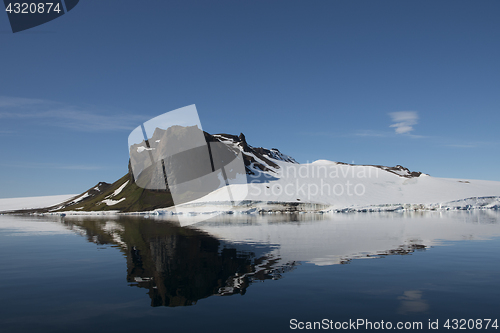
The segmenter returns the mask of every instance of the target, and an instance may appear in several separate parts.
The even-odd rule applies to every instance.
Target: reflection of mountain
[[[410,255],[446,241],[485,239],[500,236],[499,212],[487,210],[474,212],[396,214],[392,213],[339,215],[334,218],[325,215],[295,214],[281,214],[262,216],[221,216],[197,225],[197,229],[182,227],[168,221],[121,216],[113,221],[97,217],[82,219],[66,218],[64,222],[71,229],[82,234],[91,242],[99,244],[110,244],[121,249],[127,258],[127,281],[132,285],[149,290],[152,306],[181,306],[194,304],[200,299],[215,295],[244,294],[252,282],[258,280],[279,279],[282,274],[294,269],[299,262],[321,265],[346,264],[357,258],[377,258],[394,255]],[[408,295],[405,299],[410,307],[420,306],[417,299]]]
[[[120,218],[119,220],[109,221],[96,219],[74,220],[64,221],[68,226],[86,236],[89,241],[99,244],[114,244],[120,247],[127,257],[127,281],[132,285],[148,289],[152,306],[184,306],[194,304],[200,299],[215,295],[244,294],[253,280],[278,279],[282,273],[294,268],[294,262],[277,266],[278,259],[267,255],[271,250],[269,246],[246,246],[241,251],[236,245],[221,241],[201,231],[187,228],[181,228],[169,222],[157,222],[134,218]]]
[[[347,263],[356,258],[365,258],[382,257],[390,255],[406,255],[438,245],[447,240],[453,241],[467,239],[486,239],[491,237],[500,236],[499,213],[491,210],[482,211],[436,212],[388,213],[348,214],[337,214],[333,216],[326,214],[277,214],[261,216],[239,216],[217,217],[225,223],[210,222],[197,224],[196,227],[219,239],[234,243],[243,240],[248,243],[257,244],[278,244],[269,255],[281,258],[282,262],[305,262],[321,266]]]

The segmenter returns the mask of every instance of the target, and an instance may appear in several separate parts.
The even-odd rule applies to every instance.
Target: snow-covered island
[[[326,213],[381,211],[483,209],[498,209],[500,205],[500,182],[465,179],[436,178],[422,172],[413,172],[402,166],[389,167],[377,165],[357,165],[321,160],[306,164],[299,164],[291,157],[282,153],[277,149],[256,148],[249,145],[244,135],[237,136],[224,134],[211,135],[206,133],[207,141],[220,142],[240,152],[245,165],[246,182],[225,186],[193,201],[175,206],[169,191],[154,191],[137,186],[131,171],[111,185],[102,182],[80,195],[54,197],[51,203],[49,198],[29,198],[20,205],[21,199],[0,199],[0,212],[23,210],[27,213],[39,213],[77,215],[91,214],[142,213],[162,215],[190,215],[231,213],[275,213],[313,212]],[[159,145],[162,140],[149,140]]]

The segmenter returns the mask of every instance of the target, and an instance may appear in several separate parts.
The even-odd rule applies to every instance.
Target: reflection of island
[[[247,246],[240,250],[232,244],[223,242],[201,231],[176,226],[168,222],[157,222],[142,219],[122,217],[112,221],[96,219],[65,220],[65,224],[87,237],[89,241],[99,244],[113,244],[119,246],[126,255],[127,261],[127,280],[131,285],[148,289],[152,306],[183,306],[195,304],[197,300],[214,295],[244,294],[252,281],[256,280],[279,279],[281,274],[294,268],[294,262],[277,265],[280,260],[267,255],[271,251],[270,247],[257,247]]]
[[[348,214],[275,214],[260,216],[239,216],[227,217],[225,223],[202,223],[194,226],[219,239],[237,243],[242,240],[255,244],[278,244],[269,255],[279,256],[283,262],[305,262],[320,266],[349,263],[352,259],[381,257],[392,255],[407,255],[441,244],[445,241],[454,241],[468,239],[487,239],[500,235],[499,212],[490,210],[481,211],[425,212]]]
[[[148,289],[152,306],[179,306],[192,305],[200,299],[215,295],[244,294],[251,283],[257,280],[279,279],[282,274],[295,268],[299,262],[320,265],[346,264],[357,258],[377,258],[394,255],[410,255],[447,241],[482,239],[500,236],[499,211],[475,211],[471,212],[388,213],[323,215],[317,214],[228,215],[218,217],[190,228],[182,228],[170,221],[119,216],[112,220],[95,217],[81,218],[66,218],[64,222],[67,226],[87,237],[89,241],[99,244],[111,244],[121,249],[127,257],[127,280],[131,285]],[[401,313],[415,312],[426,309],[421,292],[409,290],[401,298]]]

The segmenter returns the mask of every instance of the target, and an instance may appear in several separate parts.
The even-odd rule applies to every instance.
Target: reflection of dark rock
[[[410,255],[417,251],[425,251],[427,248],[427,246],[421,244],[413,243],[402,245],[397,248],[371,254],[361,255],[362,256],[357,255],[353,255],[351,258],[347,258],[340,261],[340,264],[349,264],[353,259],[362,258],[378,258],[387,256],[392,255]]]
[[[172,234],[159,236],[149,239],[149,249],[145,249],[142,253],[135,250],[128,261],[128,282],[137,282],[138,286],[150,289],[149,294],[152,300],[152,306],[179,306],[190,305],[201,299],[218,293],[219,288],[224,287],[224,282],[230,277],[236,274],[244,274],[252,271],[252,253],[238,253],[236,249],[223,248],[219,253],[219,241],[214,238],[203,235],[184,235],[177,233]],[[150,262],[149,269],[143,269],[142,260]],[[142,282],[144,276],[153,278]],[[242,286],[241,294],[245,290],[248,284]]]
[[[225,244],[215,238],[195,229],[181,228],[167,222],[160,223],[142,219],[122,218],[115,221],[95,220],[86,220],[70,222],[65,222],[69,227],[77,229],[86,236],[89,241],[99,244],[117,244],[125,252],[127,260],[127,280],[131,285],[148,289],[152,306],[184,306],[194,304],[200,299],[215,295],[245,294],[247,287],[255,280],[278,279],[281,275],[294,268],[295,262],[283,267],[278,267],[279,258],[272,258],[265,254],[271,250],[259,248],[254,251],[247,245],[245,251],[241,251],[233,244]]]
[[[392,249],[381,253],[378,253],[379,256],[394,255],[408,255],[416,251],[423,251],[427,248],[425,245],[413,243],[411,243],[406,245],[402,245],[396,249]]]

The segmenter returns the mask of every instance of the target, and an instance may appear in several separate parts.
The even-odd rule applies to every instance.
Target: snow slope
[[[38,197],[30,197],[14,198],[0,199],[0,212],[28,209],[43,208],[56,205],[76,196],[75,193],[71,195],[42,196]]]
[[[176,206],[176,212],[206,212],[214,209],[231,210],[231,206],[239,206],[244,210],[255,206],[260,210],[279,210],[278,206],[283,203],[300,205],[302,210],[330,210],[334,211],[357,210],[433,209],[475,207],[495,208],[500,206],[500,182],[463,179],[453,179],[437,178],[399,166],[391,167],[375,165],[354,165],[324,160],[320,160],[307,164],[299,164],[292,158],[277,151],[253,147],[247,144],[244,136],[217,135],[218,140],[239,149],[247,159],[246,163],[248,184],[233,184],[215,191],[204,197],[184,205]]]
[[[471,207],[500,208],[500,182],[475,180],[435,178],[425,174],[413,173],[402,167],[391,168],[378,166],[351,165],[323,160],[307,164],[297,164],[274,160],[278,167],[266,172],[253,171],[257,174],[248,176],[249,184],[230,185],[229,189],[236,204],[248,209],[248,202],[252,202],[261,210],[268,206],[270,210],[276,210],[275,206],[280,203],[295,203],[307,210],[340,211],[359,210],[436,209],[458,209]],[[176,207],[177,212],[193,211],[198,212],[209,211],[215,205],[231,205],[227,195],[228,189],[222,188],[193,202]],[[227,206],[222,210],[228,210]]]

